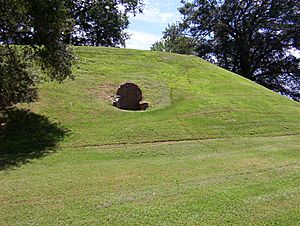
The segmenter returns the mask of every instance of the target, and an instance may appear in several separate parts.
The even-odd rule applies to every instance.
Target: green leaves
[[[174,24],[172,24],[167,27],[163,33],[164,34],[162,39],[161,40],[154,43],[151,48],[152,51],[161,51],[170,52],[189,55],[193,54],[195,44],[193,39],[189,37],[184,36],[184,34],[181,26]]]
[[[246,0],[223,1],[205,0],[194,0],[191,4],[183,0],[184,6],[179,9],[184,18],[180,26],[184,29],[186,33],[194,39],[196,43],[195,54],[201,57],[218,64],[218,65],[259,83],[267,87],[271,87],[275,91],[292,96],[295,100],[299,100],[299,94],[291,92],[287,87],[291,78],[300,86],[300,60],[294,57],[291,57],[289,52],[292,48],[300,50],[299,41],[299,26],[300,22],[299,5],[297,1],[289,0],[266,0],[262,1]]]
[[[130,37],[123,31],[129,26],[128,14],[131,13],[136,14],[142,11],[142,0],[106,0],[102,1],[98,0],[93,1],[87,1],[83,3],[80,1],[72,1],[73,5],[71,8],[71,12],[75,22],[74,30],[71,37],[72,44],[77,45],[104,46],[111,46],[115,47],[120,46],[125,46],[125,41]]]
[[[16,47],[0,46],[0,111],[15,104],[21,102],[31,102],[37,99],[37,92],[36,85],[39,80],[38,75],[32,70],[32,62],[23,60],[28,57],[25,52],[18,49]]]
[[[1,90],[0,99],[0,109],[4,109],[20,102],[31,102],[37,99],[37,93],[36,86],[44,76],[38,73],[37,65],[45,72],[51,80],[56,80],[60,82],[67,78],[73,78],[72,73],[72,64],[74,61],[74,57],[73,53],[67,44],[67,35],[71,32],[72,22],[67,5],[68,1],[54,0],[9,0],[4,2],[0,2],[3,7],[1,9],[0,40],[1,44],[0,67],[0,86]]]

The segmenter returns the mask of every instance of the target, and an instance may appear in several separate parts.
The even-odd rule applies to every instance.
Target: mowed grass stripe
[[[145,145],[167,144],[180,143],[199,142],[206,141],[216,141],[220,140],[233,139],[230,137],[222,137],[220,138],[212,138],[194,139],[192,138],[188,139],[168,140],[156,140],[141,142],[131,142],[104,144],[91,144],[93,145],[88,144],[80,146],[73,146],[75,145],[65,146],[61,147],[61,149],[70,148],[74,149],[91,148],[115,148],[127,146],[132,146],[136,145],[140,147],[140,146]],[[260,137],[250,136],[236,137],[236,139],[249,139],[262,138],[260,139],[269,138],[281,138],[296,137],[300,138],[300,134],[290,134],[286,135],[268,136],[267,135],[259,136]]]

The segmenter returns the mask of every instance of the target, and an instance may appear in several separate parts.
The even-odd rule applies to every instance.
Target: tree
[[[72,44],[77,45],[106,46],[125,46],[125,41],[129,38],[128,34],[124,30],[129,26],[128,14],[130,13],[134,14],[142,12],[142,6],[143,8],[142,0],[89,0],[85,1],[81,0],[72,1],[71,8],[71,12],[75,22],[74,30],[71,37],[70,37]]]
[[[290,50],[300,50],[300,3],[294,0],[226,0],[222,1],[212,0],[194,0],[191,4],[188,1],[182,0],[183,5],[179,10],[184,17],[181,26],[196,42],[195,53],[199,56],[247,78],[257,82],[271,89],[293,97],[297,100],[297,94],[286,86],[292,81],[295,84],[300,84],[300,59],[292,55]]]
[[[160,51],[171,52],[175,53],[191,55],[193,52],[194,46],[194,42],[192,38],[184,36],[182,28],[179,25],[175,24],[171,24],[173,25],[168,25],[168,26],[163,33],[163,35],[162,39],[156,42],[151,46],[151,50],[154,51]]]
[[[37,82],[38,77],[28,69],[32,66],[30,61],[22,60],[27,58],[24,53],[20,52],[14,48],[8,47],[0,46],[0,107],[0,111],[8,107],[20,102],[29,102],[33,101],[37,99],[37,91],[35,87]]]
[[[74,59],[74,55],[66,43],[65,38],[72,28],[72,24],[68,9],[69,1],[53,0],[0,0],[1,9],[0,10],[0,43],[1,41],[0,52],[0,111],[19,102],[30,102],[37,99],[37,93],[36,86],[39,81],[46,78],[38,74],[36,68],[40,69],[48,79],[53,80],[62,81],[68,77],[72,78],[71,66]],[[17,46],[17,44],[25,44],[22,46]]]

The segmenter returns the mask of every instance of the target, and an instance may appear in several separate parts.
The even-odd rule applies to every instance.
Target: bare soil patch
[[[112,102],[114,99],[116,91],[117,90],[119,86],[118,84],[108,83],[104,83],[100,85],[92,90],[91,91],[92,94],[96,95],[99,99],[104,101],[107,102],[112,103]]]

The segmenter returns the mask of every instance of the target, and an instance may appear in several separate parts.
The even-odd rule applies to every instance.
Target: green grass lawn
[[[40,101],[29,106],[23,104],[19,109],[8,112],[8,121],[5,129],[0,134],[0,225],[141,225],[218,225],[225,224],[254,225],[297,225],[300,221],[300,104],[277,94],[243,78],[195,57],[156,52],[108,48],[79,47],[75,49],[80,59],[75,71],[76,79],[62,83],[46,83],[40,87]],[[150,108],[142,112],[121,111],[111,106],[111,98],[121,83],[133,82],[139,85]]]

